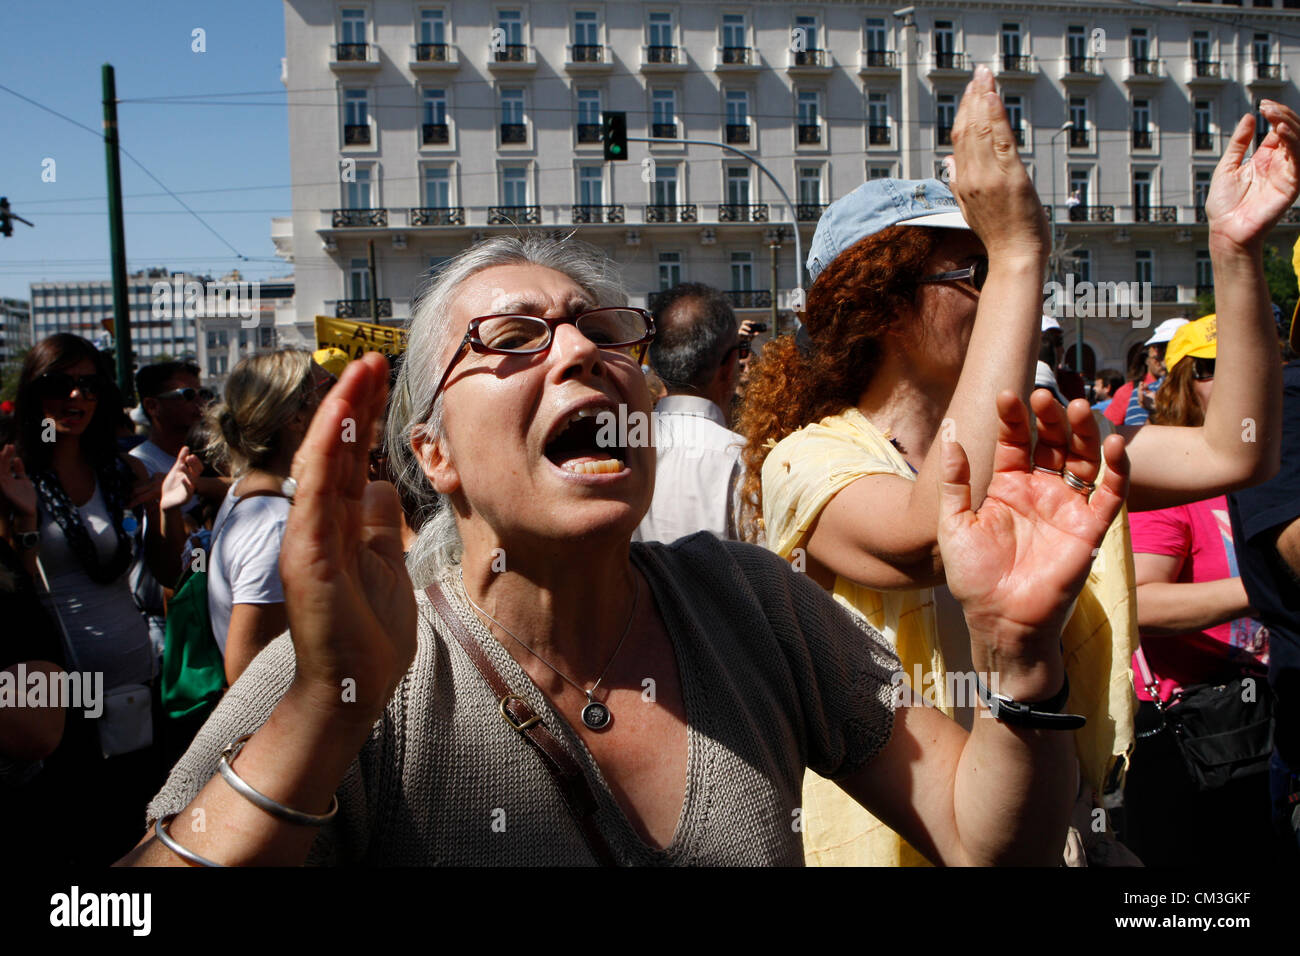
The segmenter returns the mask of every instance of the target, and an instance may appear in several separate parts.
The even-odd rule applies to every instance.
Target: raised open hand
[[[1000,423],[993,478],[978,513],[970,510],[969,467],[964,450],[957,443],[946,443],[938,536],[949,589],[962,604],[973,637],[996,638],[995,654],[1032,658],[1035,647],[1048,640],[1054,648],[1070,608],[1088,575],[1095,552],[1122,504],[1127,490],[1128,464],[1122,437],[1110,436],[1104,444],[1106,472],[1092,497],[1070,487],[1059,474],[1063,467],[1087,485],[1097,480],[1102,454],[1097,428],[1085,401],[1076,399],[1066,411],[1043,389],[1030,396],[1038,421],[1038,442],[1032,447],[1026,407],[1011,391],[1003,391],[997,400]]]
[[[180,451],[172,467],[163,479],[160,494],[160,509],[165,510],[182,506],[191,498],[195,491],[195,483],[202,472],[203,464],[199,458],[191,453],[189,447],[185,446]]]
[[[413,659],[416,643],[416,606],[400,543],[401,513],[395,489],[386,482],[367,482],[369,437],[386,404],[388,369],[382,354],[369,353],[350,363],[313,418],[307,434],[294,459],[292,475],[298,486],[280,551],[280,568],[291,635],[297,659],[296,683],[314,699],[344,715],[372,722],[379,714]]]
[[[1204,207],[1212,237],[1219,236],[1246,248],[1261,241],[1300,194],[1300,117],[1290,108],[1271,100],[1263,100],[1258,108],[1270,125],[1269,132],[1247,161],[1246,154],[1255,131],[1256,119],[1251,113],[1243,116],[1233,133],[1228,147],[1214,173]]]
[[[957,110],[952,131],[954,154],[948,166],[949,184],[960,205],[964,218],[984,243],[991,261],[1044,253],[1051,243],[1040,199],[1026,171],[1003,104],[988,66],[980,66],[967,86]]]
[[[37,496],[34,484],[26,474],[22,460],[17,456],[15,445],[9,444],[0,449],[0,497],[9,501],[18,516],[27,517],[35,516],[37,508]]]

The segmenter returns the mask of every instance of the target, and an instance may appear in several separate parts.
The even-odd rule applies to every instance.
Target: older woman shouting
[[[668,545],[630,542],[654,492],[654,448],[633,438],[651,403],[638,361],[654,330],[647,314],[628,308],[607,262],[581,243],[499,237],[471,249],[449,264],[418,304],[390,418],[390,434],[410,436],[397,453],[401,479],[431,512],[405,566],[397,496],[385,483],[367,483],[366,435],[385,406],[387,369],[375,354],[352,363],[315,417],[293,467],[296,490],[280,558],[290,629],[251,662],[149,808],[150,833],[124,862],[146,864],[800,864],[800,788],[805,767],[831,778],[939,863],[1054,863],[1060,858],[1076,782],[1069,716],[1058,713],[1068,683],[1060,651],[1061,626],[1127,490],[1122,438],[1107,439],[1105,475],[1091,499],[1033,466],[1033,455],[1060,460],[1089,482],[1098,476],[1103,453],[1095,437],[1072,437],[1062,416],[1039,424],[1038,448],[1031,450],[1028,411],[1012,394],[1000,396],[995,473],[980,512],[971,512],[967,455],[956,443],[945,448],[941,542],[948,579],[968,618],[974,664],[997,693],[998,719],[977,720],[971,733],[911,696],[894,676],[898,661],[874,631],[780,558],[759,548],[699,534]],[[597,428],[607,413],[628,424],[615,447]]]

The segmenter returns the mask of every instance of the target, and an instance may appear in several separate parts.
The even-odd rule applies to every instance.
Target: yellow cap
[[[1172,371],[1179,361],[1185,357],[1202,358],[1215,358],[1217,350],[1217,319],[1215,313],[1185,324],[1177,330],[1167,348],[1165,360],[1166,368]]]
[[[320,349],[313,353],[313,359],[316,363],[336,377],[341,375],[349,360],[347,353],[340,349],[332,347]]]

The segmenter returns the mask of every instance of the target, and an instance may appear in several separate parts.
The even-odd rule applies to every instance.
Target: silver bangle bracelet
[[[283,805],[261,793],[240,778],[232,767],[232,762],[244,745],[253,736],[250,732],[229,743],[221,754],[218,768],[221,776],[236,792],[261,809],[283,821],[304,826],[321,826],[334,818],[339,808],[336,794],[331,796],[331,804],[326,813],[318,815],[302,812]]]
[[[175,841],[168,831],[167,827],[178,814],[172,814],[156,819],[155,833],[161,843],[174,854],[189,862],[199,866],[213,868],[226,868],[224,864],[218,863],[201,856],[185,848]]]

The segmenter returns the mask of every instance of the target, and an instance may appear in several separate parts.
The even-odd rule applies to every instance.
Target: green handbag
[[[202,562],[192,561],[182,577],[167,610],[161,680],[161,699],[166,717],[176,720],[194,717],[214,710],[226,687],[224,656],[213,635],[208,607],[206,558],[214,551],[217,536],[229,521],[234,509],[244,500],[261,496],[284,497],[272,491],[254,491],[240,497],[232,506],[221,527],[215,531],[209,549]]]

